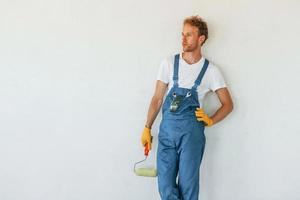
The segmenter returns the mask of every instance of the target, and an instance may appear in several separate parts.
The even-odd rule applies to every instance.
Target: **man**
[[[208,37],[208,32],[206,23],[199,16],[193,16],[185,19],[183,24],[182,41],[183,52],[162,61],[157,79],[155,92],[148,110],[147,120],[142,135],[142,144],[151,151],[151,127],[162,105],[162,120],[159,128],[157,158],[158,184],[161,199],[166,200],[197,200],[199,193],[199,171],[205,145],[205,139],[204,130],[205,126],[210,127],[225,118],[233,110],[233,104],[228,90],[219,69],[202,56],[201,48]],[[222,105],[212,116],[208,116],[202,108],[204,95],[211,90],[216,93]],[[163,99],[167,88],[168,93],[163,103]],[[175,182],[178,175],[178,183]]]

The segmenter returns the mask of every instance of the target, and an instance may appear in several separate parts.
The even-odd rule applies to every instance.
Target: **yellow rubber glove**
[[[152,138],[151,133],[151,129],[147,127],[145,127],[142,134],[141,141],[143,146],[148,145],[149,152],[151,150],[151,146],[152,140],[151,142]]]
[[[214,122],[213,121],[204,111],[202,108],[197,108],[196,112],[195,110],[195,114],[196,116],[198,121],[203,121],[206,125],[207,126],[209,127],[213,125]]]

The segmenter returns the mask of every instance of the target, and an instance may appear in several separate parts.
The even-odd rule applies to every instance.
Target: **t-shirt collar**
[[[204,55],[202,55],[200,60],[197,62],[192,64],[188,64],[182,57],[183,52],[181,52],[180,55],[180,60],[182,60],[185,64],[190,65],[195,65],[203,63],[205,59],[203,56]]]

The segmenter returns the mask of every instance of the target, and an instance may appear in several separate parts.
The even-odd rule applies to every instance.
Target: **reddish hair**
[[[205,37],[205,39],[202,44],[206,43],[205,42],[208,38],[208,31],[207,24],[202,18],[197,15],[195,16],[193,16],[185,18],[183,24],[189,24],[193,26],[198,28],[198,34],[199,36],[204,35]]]

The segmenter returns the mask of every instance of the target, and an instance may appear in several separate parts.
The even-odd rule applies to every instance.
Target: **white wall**
[[[201,200],[300,200],[300,160],[299,147],[300,133],[299,123],[300,97],[296,86],[300,84],[299,69],[300,2],[295,0],[277,1],[237,1],[224,0],[154,1],[128,0],[124,1],[34,0],[0,0],[0,200],[92,200],[101,199],[118,200],[159,199],[156,178],[136,177],[132,171],[133,163],[143,158],[142,149],[139,139],[144,124],[160,61],[165,57],[180,51],[181,29],[183,17],[198,14],[208,21],[210,36],[203,50],[206,57],[220,67],[230,88],[235,104],[234,112],[226,119],[206,131],[207,144],[201,170]],[[219,104],[215,95],[209,94],[205,102],[205,108],[210,115],[218,108]],[[157,142],[155,137],[154,146],[148,161],[148,165],[155,165],[155,154]],[[157,136],[160,115],[153,128],[153,135]]]

